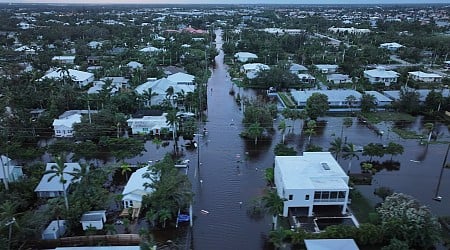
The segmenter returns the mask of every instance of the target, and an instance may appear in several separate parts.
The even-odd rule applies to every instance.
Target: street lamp
[[[16,221],[15,217],[11,217],[13,218],[9,221],[5,223],[5,226],[9,226],[9,231],[8,246],[8,250],[11,249],[11,245],[12,229],[12,223],[13,225]]]

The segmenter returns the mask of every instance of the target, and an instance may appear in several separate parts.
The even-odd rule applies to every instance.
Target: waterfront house
[[[310,217],[314,215],[314,210],[316,206],[323,207],[323,206],[338,207],[342,214],[346,214],[348,201],[349,189],[348,183],[349,178],[335,159],[330,152],[304,152],[302,156],[275,156],[275,163],[274,176],[277,193],[280,198],[284,199],[283,216],[286,217],[290,214],[290,210],[294,209]]]
[[[379,68],[364,71],[364,77],[368,79],[369,82],[373,84],[376,83],[384,83],[385,86],[390,86],[391,84],[396,83],[399,76],[399,73],[395,72],[396,71],[386,70],[386,69],[382,67],[377,67]]]
[[[291,95],[296,104],[301,108],[306,106],[306,103],[309,97],[311,97],[315,93],[325,94],[328,98],[328,103],[331,108],[345,108],[349,107],[350,103],[348,103],[347,97],[354,96],[356,100],[351,103],[352,107],[360,107],[360,99],[362,95],[358,91],[345,89],[338,90],[311,90],[295,91],[291,91]]]
[[[73,125],[81,122],[82,115],[90,115],[98,112],[95,110],[70,110],[65,112],[56,119],[55,118],[53,122],[54,136],[57,137],[73,137],[74,133],[73,129]]]
[[[167,119],[166,118],[167,114],[160,111],[151,110],[141,115],[137,115],[127,120],[128,127],[130,127],[133,135],[146,134],[157,135],[161,135],[161,130],[166,129],[169,131],[172,129],[170,127],[167,123]]]
[[[234,56],[235,59],[240,62],[245,63],[252,60],[258,59],[258,56],[256,54],[248,52],[236,52]]]
[[[408,77],[413,80],[418,81],[429,83],[435,82],[437,83],[441,82],[443,77],[441,75],[433,73],[428,73],[420,71],[411,71],[413,72],[408,72]]]
[[[53,175],[52,173],[48,173],[43,176],[34,191],[35,191],[38,197],[45,198],[51,198],[56,197],[63,196],[64,192],[63,185],[60,181],[60,177],[55,177],[50,180]],[[81,170],[81,167],[79,163],[64,163],[66,166],[63,176],[66,181],[64,186],[67,193],[73,181],[74,176],[68,173],[74,173],[76,169]],[[56,163],[47,163],[45,170],[51,170],[52,166],[56,165]],[[79,179],[75,180],[79,182]]]
[[[152,188],[146,187],[145,183],[151,183],[153,179],[143,177],[144,173],[145,174],[153,175],[152,171],[148,167],[144,167],[137,170],[132,174],[127,183],[122,193],[123,196],[122,199],[123,206],[125,210],[132,209],[132,217],[134,218],[138,216],[141,208],[143,196],[151,194],[154,190]]]

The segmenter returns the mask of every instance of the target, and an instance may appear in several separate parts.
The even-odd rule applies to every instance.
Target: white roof
[[[155,99],[152,98],[152,103],[154,100],[156,104],[158,99],[160,100],[160,101],[165,98],[166,94],[166,90],[170,87],[173,87],[175,93],[181,92],[182,90],[186,93],[190,92],[194,92],[195,88],[195,85],[179,84],[176,83],[167,79],[168,78],[164,78],[154,81],[149,81],[136,87],[135,90],[137,93],[141,95],[150,88],[151,88],[153,93],[154,92],[158,94],[159,95],[154,97]]]
[[[246,64],[242,65],[242,66],[246,71],[251,70],[257,71],[264,70],[269,70],[270,68],[269,66],[261,63],[250,63]]]
[[[11,163],[11,159],[3,155],[1,155],[0,158],[1,159],[0,164],[0,179],[5,179],[3,178],[7,175],[3,172],[7,169],[5,168],[8,168],[10,176],[12,173],[13,175],[14,168],[19,167]]]
[[[59,228],[63,231],[65,230],[66,222],[66,220],[55,220],[51,221],[47,228],[41,233],[44,234],[51,234],[58,230],[58,221],[59,223]]]
[[[370,77],[388,78],[397,78],[399,75],[399,73],[390,70],[386,70],[382,68],[377,68],[375,69],[370,70],[366,70],[365,69],[364,74]]]
[[[35,192],[56,191],[63,191],[63,186],[61,182],[59,177],[54,177],[50,182],[49,180],[51,176],[53,176],[54,175],[50,173],[45,175],[44,175],[38,185],[35,189]],[[67,181],[65,185],[66,190],[67,190],[71,183],[74,177],[67,173],[72,173],[76,169],[81,169],[79,163],[64,163],[66,166],[65,171],[63,175],[64,179]],[[51,167],[57,163],[47,163],[45,171],[50,170],[51,170]]]
[[[359,248],[353,239],[305,239],[304,241],[307,250],[355,250],[359,250]]]
[[[438,74],[432,73],[428,73],[420,71],[411,71],[413,72],[408,72],[408,74],[416,76],[422,78],[442,78],[442,76]]]
[[[307,73],[308,74],[303,74],[303,73],[301,74],[297,74],[298,78],[301,79],[307,79],[314,80],[315,78],[315,77]]]
[[[346,181],[348,177],[339,164],[329,152],[304,152],[302,156],[276,156],[275,161],[280,171],[281,177],[283,180],[284,188],[289,189],[304,189],[327,190],[347,190],[348,186]],[[322,164],[326,164],[328,170],[322,165]]]
[[[353,95],[357,100],[361,98],[362,94],[357,91],[353,90],[342,89],[338,89],[340,90],[313,90],[295,91],[291,91],[292,97],[298,102],[306,102],[308,98],[312,96],[312,94],[317,93],[325,94],[328,98],[329,103],[330,102],[334,102],[345,101],[345,100],[348,96]]]
[[[130,61],[127,65],[128,67],[135,68],[142,68],[143,66],[144,65],[140,63],[135,61]]]
[[[385,48],[399,48],[404,47],[404,46],[398,43],[394,42],[390,42],[388,43],[384,43],[380,44],[380,47]]]
[[[195,76],[188,74],[180,72],[167,76],[167,79],[173,82],[178,83],[193,83]]]
[[[338,65],[330,64],[316,64],[315,67],[317,67],[319,69],[337,69],[338,67]]]
[[[373,95],[379,103],[380,102],[392,102],[392,99],[391,99],[377,91],[365,91],[366,94]]]
[[[236,53],[235,53],[234,57],[237,58],[244,58],[248,59],[252,58],[255,59],[259,57],[256,54],[248,52],[238,52]]]
[[[291,64],[291,65],[289,70],[292,71],[306,71],[308,70],[305,66],[298,64],[295,63]]]
[[[167,113],[164,113],[160,116],[144,116],[141,118],[131,118],[127,120],[127,124],[131,127],[136,129],[137,128],[145,128],[156,129],[160,129],[164,127],[170,127],[167,123],[167,118],[166,120]]]
[[[69,76],[76,82],[83,82],[89,79],[94,77],[94,75],[93,73],[76,70],[72,69],[68,69]],[[57,69],[47,74],[40,79],[42,79],[46,78],[53,79],[58,79],[63,78],[63,76],[67,73],[63,71],[57,71],[60,69]]]
[[[73,127],[71,126],[75,123],[80,123],[82,115],[80,114],[73,114],[71,115],[61,119],[55,119],[53,122],[53,126],[58,126]]]
[[[90,94],[95,94],[100,93],[100,92],[103,88],[103,87],[106,83],[102,81],[94,81],[94,82],[93,86],[88,89],[87,93]],[[110,93],[113,94],[117,92],[118,90],[119,89],[115,86],[110,86]]]
[[[139,50],[141,52],[157,52],[164,51],[164,49],[156,48],[157,47],[148,46],[150,47],[146,47]]]
[[[51,59],[54,60],[74,60],[75,58],[75,56],[55,56]]]
[[[144,179],[143,174],[148,173],[153,173],[147,168],[149,167],[144,167],[137,170],[132,174],[127,183],[122,193],[123,197],[122,200],[129,200],[142,201],[142,196],[148,194],[152,193],[154,191],[150,188],[145,188],[144,185],[146,183],[151,183],[151,179],[149,178],[145,178]]]

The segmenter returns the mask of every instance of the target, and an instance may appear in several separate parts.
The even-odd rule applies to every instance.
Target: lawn
[[[379,123],[383,121],[413,121],[417,118],[413,116],[405,113],[391,112],[372,112],[368,113],[364,113],[362,114],[370,123],[375,124]]]
[[[286,107],[291,108],[295,108],[296,105],[295,104],[290,97],[286,95],[286,94],[282,92],[278,92],[278,94],[282,100],[283,102],[286,106]]]
[[[358,190],[354,189],[353,189],[350,194],[351,198],[351,202],[350,207],[356,218],[358,219],[359,223],[365,223],[370,221],[371,213],[375,213],[375,209],[368,199],[363,196]]]

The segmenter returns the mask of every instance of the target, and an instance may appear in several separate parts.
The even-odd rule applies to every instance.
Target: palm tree
[[[145,98],[147,103],[150,108],[152,104],[151,101],[152,97],[159,95],[157,93],[152,91],[152,88],[148,88],[148,90],[145,90],[143,93],[144,98]]]
[[[64,66],[59,67],[56,71],[60,74],[60,75],[62,78],[64,85],[66,85],[66,79],[72,80],[70,74],[70,72],[68,68]]]
[[[161,209],[158,213],[159,218],[159,222],[162,222],[163,224],[163,228],[167,227],[166,226],[166,220],[170,219],[172,218],[172,214],[169,209],[165,208]]]
[[[128,172],[131,172],[132,170],[129,164],[124,162],[120,165],[121,173],[123,176],[125,173],[126,178],[126,181],[128,181]]]
[[[167,114],[166,119],[166,123],[170,126],[172,127],[172,131],[174,143],[174,150],[178,149],[177,140],[176,141],[177,135],[177,128],[179,124],[180,117],[177,115],[177,111],[175,109],[171,109]]]
[[[424,126],[427,132],[428,132],[427,143],[429,144],[431,140],[432,134],[433,134],[434,124],[432,123],[425,123]]]
[[[349,160],[348,166],[347,173],[350,173],[352,163],[352,159],[355,158],[358,160],[359,160],[359,156],[356,154],[355,147],[353,143],[346,143],[343,148],[343,153],[342,157],[347,160],[348,158]]]
[[[278,196],[278,194],[276,190],[269,190],[263,195],[262,200],[264,204],[264,206],[267,210],[273,217],[274,229],[278,228],[277,227],[277,221],[278,215],[283,213],[284,206],[284,202],[288,199],[284,199]]]
[[[172,97],[174,94],[174,90],[173,86],[171,86],[167,88],[166,93],[166,98],[170,100],[170,102],[172,105],[173,107],[173,102]]]
[[[283,119],[278,126],[278,128],[282,133],[282,142],[284,145],[285,139],[286,123],[284,119]]]
[[[57,164],[52,165],[51,168],[43,173],[44,175],[48,174],[52,174],[51,175],[48,180],[49,183],[53,178],[57,177],[59,178],[59,182],[62,184],[63,194],[66,210],[70,209],[69,208],[69,205],[67,196],[66,187],[67,179],[66,181],[65,175],[68,175],[75,176],[75,173],[66,171],[67,166],[65,163],[65,157],[59,156],[55,158],[55,163]]]
[[[305,131],[303,132],[308,135],[308,143],[312,142],[311,141],[311,136],[314,135],[315,135],[316,121],[312,120],[309,120],[307,123],[307,127]]]
[[[257,145],[258,139],[262,134],[263,130],[263,127],[260,126],[259,122],[257,122],[252,124],[251,124],[247,130],[249,136],[255,140],[255,145]]]
[[[344,145],[341,137],[337,137],[330,143],[331,147],[329,149],[330,152],[335,154],[335,158],[338,162],[339,161],[339,157],[341,152],[342,152]]]
[[[345,100],[347,104],[350,109],[350,112],[352,112],[352,109],[353,105],[357,100],[357,99],[354,95],[350,95],[346,97]]]

